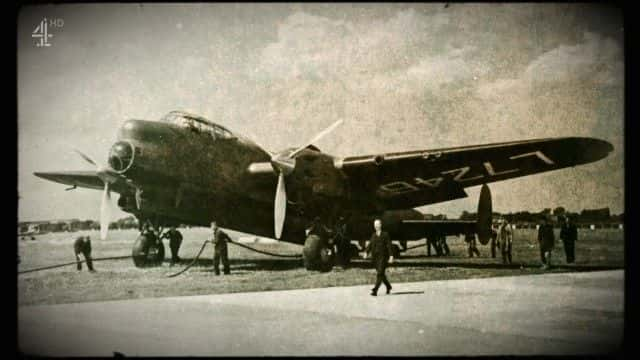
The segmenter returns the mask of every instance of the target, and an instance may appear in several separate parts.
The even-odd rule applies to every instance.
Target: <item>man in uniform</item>
[[[543,221],[538,230],[538,239],[540,247],[540,253],[542,264],[542,269],[548,269],[551,265],[551,252],[554,246],[555,237],[554,234],[553,227],[548,217],[545,217]]]
[[[82,253],[84,257],[90,272],[95,272],[92,262],[91,253],[91,245],[90,236],[79,236],[74,243],[74,251],[77,263],[77,270],[80,271],[82,270],[82,266],[79,254]]]
[[[181,259],[179,258],[178,254],[183,238],[180,232],[176,230],[175,226],[172,226],[168,231],[163,234],[161,238],[169,238],[169,245],[171,253],[171,257],[170,266],[173,266],[174,263],[179,263]]]
[[[221,230],[218,227],[216,222],[212,220],[211,225],[212,234],[209,239],[214,245],[214,257],[213,255],[214,270],[216,275],[220,275],[219,267],[220,261],[222,261],[224,274],[230,274],[230,268],[229,264],[228,255],[227,242],[232,242],[229,236]]]
[[[476,237],[474,233],[469,233],[465,234],[465,242],[467,242],[468,246],[468,251],[469,257],[473,257],[474,253],[478,258],[480,255],[478,248],[477,250],[476,241]]]
[[[575,242],[577,239],[577,227],[573,223],[570,218],[571,217],[566,216],[560,232],[560,238],[562,239],[566,257],[566,263],[573,263],[575,260]]]
[[[376,282],[371,294],[373,296],[377,296],[377,292],[382,282],[385,285],[387,294],[391,292],[392,287],[387,278],[385,272],[388,263],[393,263],[392,248],[392,244],[388,233],[382,231],[382,224],[380,219],[376,219],[374,222],[374,227],[375,231],[372,235],[366,250],[365,257],[367,253],[371,253],[372,261],[376,269]]]
[[[512,244],[513,236],[511,226],[506,219],[502,219],[499,221],[498,234],[497,239],[501,252],[502,256],[503,264],[512,263]]]

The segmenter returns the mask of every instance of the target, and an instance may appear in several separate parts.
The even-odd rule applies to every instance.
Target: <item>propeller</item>
[[[109,167],[97,163],[90,157],[79,150],[75,148],[73,150],[81,156],[87,162],[95,166],[98,177],[103,181],[104,187],[100,210],[100,236],[101,240],[106,240],[111,216],[111,207],[110,184],[116,181],[118,177],[116,172]]]
[[[273,168],[278,174],[278,182],[276,190],[274,205],[274,220],[275,238],[280,239],[285,220],[287,199],[285,181],[285,176],[290,174],[295,169],[296,163],[294,156],[299,153],[310,145],[318,141],[332,131],[344,121],[338,120],[330,126],[296,149],[291,152],[287,150],[279,153],[271,154],[271,164]]]

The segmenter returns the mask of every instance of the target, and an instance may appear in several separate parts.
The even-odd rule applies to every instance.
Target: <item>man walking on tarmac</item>
[[[370,252],[371,253],[372,261],[376,269],[376,282],[371,294],[373,296],[377,296],[377,292],[382,282],[385,285],[387,294],[391,292],[392,287],[387,278],[385,273],[388,263],[393,263],[392,248],[392,244],[388,233],[382,231],[382,224],[380,219],[376,219],[374,222],[374,227],[375,231],[372,235],[366,250],[365,255]]]
[[[211,225],[212,233],[208,240],[213,243],[214,247],[214,257],[213,255],[214,270],[216,275],[220,275],[219,267],[220,261],[222,261],[224,274],[230,274],[230,268],[229,264],[228,255],[227,242],[231,242],[230,237],[226,233],[219,229],[216,222],[212,220]]]

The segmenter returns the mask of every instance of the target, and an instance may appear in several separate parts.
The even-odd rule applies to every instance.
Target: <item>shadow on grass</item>
[[[264,270],[279,271],[290,270],[298,268],[303,268],[303,264],[302,259],[229,259],[229,263],[233,271],[234,270]],[[193,264],[192,268],[199,268],[197,267],[213,269],[213,260],[210,258],[200,258]],[[180,263],[174,265],[174,268],[181,268],[189,264],[193,261],[193,258],[182,258]],[[222,264],[220,264],[220,268],[222,269]]]

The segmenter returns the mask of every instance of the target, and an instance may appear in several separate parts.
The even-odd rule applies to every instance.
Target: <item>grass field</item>
[[[188,272],[173,278],[165,277],[182,269],[183,265],[169,266],[168,259],[161,267],[142,269],[135,268],[131,259],[95,262],[96,273],[88,273],[84,264],[81,273],[72,266],[18,275],[18,305],[64,303],[154,297],[193,295],[373,284],[375,273],[366,260],[356,259],[348,269],[335,268],[329,273],[308,272],[304,269],[301,259],[277,258],[255,253],[233,245],[229,245],[232,275],[215,277],[212,268],[212,249],[209,244],[200,259]],[[513,266],[502,266],[500,255],[491,259],[489,246],[479,246],[481,258],[468,258],[464,238],[448,237],[451,256],[427,258],[425,247],[409,250],[386,271],[392,283],[433,280],[477,278],[555,272],[578,271],[624,267],[624,232],[616,229],[580,230],[576,250],[576,263],[570,266],[565,263],[562,242],[557,240],[553,255],[554,268],[544,271],[539,268],[539,253],[534,230],[522,229],[514,232]],[[19,271],[74,261],[72,244],[76,234],[53,233],[37,236],[35,240],[17,240],[20,258]],[[97,232],[91,233],[94,258],[129,255],[138,231],[110,231],[110,240],[101,241]],[[184,240],[180,253],[184,263],[190,262],[195,256],[208,233],[208,229],[182,229]],[[286,243],[258,243],[249,245],[262,250],[285,254],[301,254],[302,246]]]

